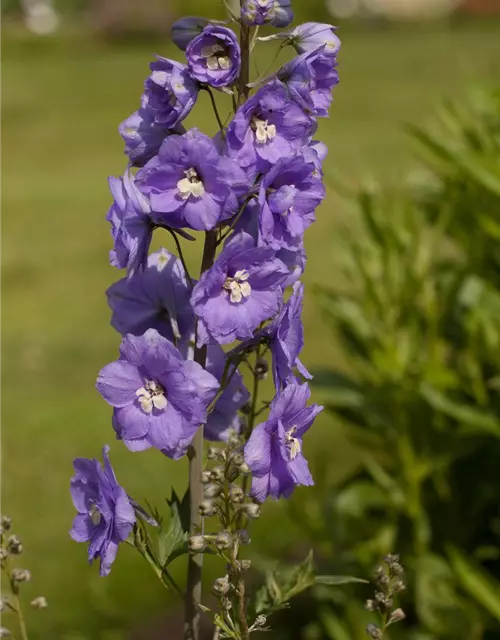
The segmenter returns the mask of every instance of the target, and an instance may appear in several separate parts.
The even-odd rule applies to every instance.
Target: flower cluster
[[[314,484],[303,451],[303,437],[323,407],[308,404],[310,393],[306,379],[311,377],[299,358],[304,342],[302,320],[304,286],[300,281],[306,262],[304,235],[325,195],[322,167],[326,147],[314,139],[318,118],[327,116],[337,78],[338,39],[331,25],[308,23],[275,37],[296,49],[297,55],[268,79],[250,84],[249,69],[250,42],[257,43],[256,25],[288,26],[293,17],[290,0],[244,0],[239,16],[229,15],[239,25],[240,37],[226,24],[195,17],[184,18],[173,25],[172,39],[185,54],[184,62],[156,56],[145,81],[139,109],[119,126],[129,163],[123,176],[109,179],[113,202],[108,214],[113,244],[109,262],[127,274],[107,290],[113,326],[122,336],[118,357],[98,374],[97,390],[112,409],[112,425],[118,439],[133,453],[152,448],[175,460],[188,453],[201,426],[207,439],[231,442],[232,455],[252,476],[252,486],[234,490],[229,502],[245,504],[248,514],[267,498],[289,497],[296,486]],[[75,540],[89,542],[89,559],[101,558],[101,575],[108,574],[119,544],[134,530],[136,506],[117,482],[104,448],[104,468],[95,460],[77,459],[71,487],[77,514],[71,534]],[[186,131],[184,123],[203,91],[209,95],[219,128],[213,138],[195,128]],[[190,276],[181,241],[194,241],[199,230],[205,233],[202,268],[197,282]],[[276,397],[260,406],[255,389],[268,370],[266,357],[270,355]],[[150,253],[150,244],[159,229],[175,241],[177,257],[165,249]],[[219,117],[216,93],[232,94],[233,112],[227,119]],[[245,365],[255,377],[252,396],[245,386],[239,367]],[[268,410],[268,416],[256,426],[257,417]]]

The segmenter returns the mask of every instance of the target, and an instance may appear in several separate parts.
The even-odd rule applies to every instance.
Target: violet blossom
[[[241,54],[238,40],[234,32],[226,27],[215,25],[207,25],[202,32],[189,42],[186,51],[189,72],[192,78],[202,83],[218,88],[233,84],[240,73],[241,61]]]
[[[104,469],[97,459],[78,458],[74,460],[75,475],[71,481],[71,493],[74,505],[78,513],[74,519],[70,535],[76,542],[89,542],[88,555],[89,563],[100,557],[100,576],[108,576],[116,556],[119,544],[128,538],[132,531],[136,518],[133,505],[125,491],[118,483],[108,457],[109,446],[103,446]]]
[[[307,383],[301,385],[293,381],[281,392],[277,395],[271,404],[268,420],[255,427],[244,449],[245,460],[252,472],[252,483],[251,494],[257,501],[262,502],[268,497],[275,499],[282,497],[289,497],[297,485],[310,486],[314,484],[307,462],[302,452],[302,437],[311,426],[316,416],[322,411],[323,407],[315,404],[306,406],[311,394]]]
[[[194,287],[191,300],[194,312],[199,317],[198,328],[198,341],[200,345],[216,342],[226,344],[238,339],[243,340],[251,337],[255,329],[264,321],[275,315],[279,309],[282,301],[282,284],[289,274],[285,265],[275,257],[275,252],[269,247],[256,247],[253,238],[247,234],[242,232],[232,236],[215,262],[212,268],[205,272]]]
[[[120,359],[101,369],[96,386],[103,397],[113,408],[113,425],[118,436],[131,451],[140,451],[154,447],[176,460],[185,454],[188,446],[200,425],[205,423],[207,407],[214,397],[219,386],[215,377],[194,361],[184,359],[178,349],[154,329],[149,329],[143,336],[126,335],[120,346]]]
[[[119,125],[119,132],[125,143],[125,153],[129,159],[132,166],[141,167],[155,155],[156,155],[164,139],[169,135],[173,133],[181,134],[185,132],[182,126],[178,125],[174,130],[159,125],[151,118],[151,114],[141,113],[137,111]]]
[[[209,20],[205,18],[196,16],[186,16],[176,21],[171,28],[171,34],[172,40],[181,50],[185,51],[190,42],[203,31],[204,28],[209,24]]]
[[[267,24],[280,28],[287,26],[293,21],[293,12],[291,8],[291,0],[244,0],[241,10],[241,18],[244,23],[250,26],[259,26]]]
[[[312,22],[308,22],[296,26],[289,34],[284,34],[297,51],[300,54],[313,51],[322,46],[325,46],[325,52],[329,52],[335,54],[339,51],[341,44],[340,40],[336,34],[336,27],[329,24]]]

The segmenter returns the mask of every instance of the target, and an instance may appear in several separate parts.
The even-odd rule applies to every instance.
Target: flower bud
[[[5,598],[1,598],[0,601],[0,612],[2,612],[8,608],[9,607],[9,603],[7,599]]]
[[[250,537],[248,531],[245,529],[240,529],[235,532],[239,540],[240,544],[245,545],[246,545],[250,543]]]
[[[8,538],[7,543],[7,550],[10,554],[14,555],[18,555],[22,553],[23,546],[20,540],[17,535],[13,535]]]
[[[231,502],[238,504],[242,503],[244,499],[245,495],[242,488],[237,486],[232,486],[229,491],[229,494]]]
[[[219,449],[218,449],[215,447],[210,447],[207,452],[207,458],[210,460],[214,460],[219,458]]]
[[[213,591],[219,595],[223,595],[227,594],[230,588],[229,576],[224,576],[224,577],[216,579],[213,586]]]
[[[201,516],[205,517],[209,517],[215,514],[215,507],[213,501],[209,499],[205,499],[200,503],[199,512]]]
[[[380,628],[374,624],[369,624],[367,627],[366,631],[369,636],[374,640],[380,640],[383,636],[383,634]]]
[[[202,484],[207,484],[210,482],[211,478],[211,472],[209,471],[203,471],[201,475],[200,480]]]
[[[216,536],[215,543],[217,549],[222,550],[230,548],[232,544],[232,538],[231,534],[227,531],[222,531]]]
[[[234,465],[238,467],[242,465],[245,461],[243,454],[239,452],[237,452],[233,454],[231,461]]]
[[[39,596],[34,599],[30,603],[33,608],[40,610],[44,609],[48,607],[48,603],[45,597],[43,596]]]
[[[233,432],[232,431],[228,438],[227,442],[230,447],[235,447],[239,445],[240,439],[237,433]]]
[[[194,552],[202,551],[206,547],[206,542],[204,536],[198,535],[189,537],[188,544],[190,550]]]
[[[389,621],[389,624],[395,623],[405,619],[406,615],[402,609],[401,608],[397,608],[391,613]]]
[[[268,373],[269,367],[267,360],[264,358],[259,358],[257,361],[255,369],[256,376],[258,380],[262,380],[266,379]]]
[[[264,627],[267,621],[267,620],[266,616],[261,614],[262,615],[258,615],[254,623],[256,627]]]
[[[10,530],[12,525],[12,518],[11,518],[7,516],[1,516],[0,521],[0,527],[2,528],[2,532],[5,532]]]
[[[202,17],[188,16],[180,19],[173,24],[171,28],[171,37],[173,41],[181,50],[185,50],[190,42],[202,32],[204,28],[209,22],[208,20]]]
[[[222,482],[224,479],[224,469],[222,466],[218,465],[211,470],[211,480],[215,482]]]
[[[12,580],[19,583],[24,582],[29,582],[31,579],[31,574],[28,570],[16,568],[12,572]]]
[[[215,498],[220,494],[221,490],[221,486],[217,484],[213,483],[208,483],[210,484],[205,485],[203,489],[203,493],[205,498]]]
[[[12,637],[12,633],[9,630],[4,627],[0,627],[0,638],[10,638]]]
[[[365,609],[369,611],[375,611],[377,607],[377,606],[373,599],[367,599],[365,603]]]
[[[0,551],[0,561],[7,559],[8,555],[9,555],[6,549],[1,548]]]
[[[245,506],[246,512],[249,518],[254,519],[256,519],[260,517],[261,509],[259,505],[255,503],[251,503]]]
[[[238,467],[238,470],[241,475],[248,475],[250,472],[251,471],[247,463],[245,462]]]
[[[398,575],[402,573],[403,573],[404,570],[401,564],[397,562],[394,562],[391,567],[391,571],[393,575]]]
[[[241,571],[244,572],[249,570],[251,566],[251,560],[247,559],[243,559],[240,561],[241,567]]]
[[[393,583],[392,590],[395,592],[401,592],[405,590],[406,588],[406,586],[402,580],[397,580]]]

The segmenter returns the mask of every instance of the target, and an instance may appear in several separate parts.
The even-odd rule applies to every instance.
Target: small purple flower
[[[244,384],[242,376],[237,370],[233,373],[234,367],[231,366],[228,372],[231,376],[224,391],[209,416],[204,428],[204,437],[209,440],[219,441],[228,439],[231,431],[239,433],[241,428],[241,421],[237,411],[249,401],[249,393]],[[207,358],[206,369],[215,376],[217,380],[221,383],[226,363],[226,356],[220,345],[209,345],[207,351]]]
[[[108,403],[114,407],[113,424],[118,436],[131,451],[141,451],[154,446],[172,459],[177,459],[184,455],[199,426],[206,421],[206,408],[216,394],[219,384],[216,378],[192,360],[184,360],[177,348],[154,329],[149,329],[144,335],[137,337],[129,334],[123,339],[120,349],[120,359],[101,369],[97,382],[97,389]]]
[[[176,21],[171,28],[171,34],[172,40],[181,50],[185,51],[190,42],[203,31],[203,29],[210,23],[206,18],[194,16],[187,16]]]
[[[283,248],[291,250],[298,250],[302,244],[302,240],[305,229],[314,221],[314,211],[324,198],[325,190],[321,179],[313,162],[308,162],[301,156],[279,160],[262,179],[260,187],[259,202],[261,207],[260,220],[260,233],[263,241],[276,250]]]
[[[236,180],[236,173],[241,174],[241,181],[246,182],[246,177],[242,170],[230,159],[222,158],[214,141],[196,129],[192,129],[182,136],[171,136],[165,140],[157,156],[150,161],[138,174],[137,180],[141,190],[149,196],[155,222],[159,224],[175,228],[187,227],[197,230],[209,230],[216,226],[220,221],[232,216],[238,209],[238,191],[234,192],[231,186],[232,179]],[[227,163],[232,164],[232,170],[228,169]]]
[[[327,117],[332,100],[332,88],[340,81],[336,67],[336,54],[326,51],[325,45],[321,45],[318,49],[304,53],[294,58],[279,70],[277,76],[287,87],[292,98],[297,101],[302,108],[318,117]]]
[[[111,225],[111,232],[114,243],[114,249],[110,251],[110,265],[120,268],[127,268],[128,277],[132,277],[137,271],[142,269],[146,266],[149,248],[151,241],[154,224],[150,216],[150,206],[146,197],[138,190],[133,177],[128,168],[123,178],[109,177],[109,184],[114,200],[106,218]]]
[[[198,328],[198,341],[200,345],[216,342],[226,344],[238,339],[243,340],[251,337],[259,324],[275,315],[280,307],[282,299],[282,284],[289,274],[285,265],[275,257],[275,252],[267,247],[256,247],[252,237],[244,233],[239,233],[230,238],[212,268],[204,273],[194,288],[191,300],[195,314],[199,317]]]
[[[133,166],[141,167],[154,156],[158,153],[160,147],[166,137],[173,133],[181,134],[185,132],[182,126],[180,125],[173,130],[157,125],[154,120],[149,116],[152,114],[141,113],[137,111],[119,125],[119,132],[125,143],[125,153]]]
[[[245,0],[241,9],[241,18],[244,23],[250,26],[260,26],[266,24],[281,28],[290,24],[293,20],[293,12],[291,8],[291,0]]]
[[[313,51],[322,46],[325,46],[325,52],[335,54],[339,51],[341,44],[340,40],[335,33],[336,27],[332,25],[323,23],[308,22],[297,26],[290,33],[286,34],[288,40],[295,48],[299,54]]]
[[[196,83],[190,76],[186,66],[171,60],[158,56],[155,61],[150,64],[151,73],[145,83],[145,88],[142,98],[142,104],[139,113],[149,121],[153,121],[158,125],[172,130],[185,119],[195,104],[199,89]]]
[[[232,30],[222,26],[209,25],[205,27],[201,33],[189,42],[186,51],[189,72],[192,78],[202,83],[215,87],[224,87],[232,84],[239,75],[241,64],[241,53],[237,37]]]
[[[291,156],[305,145],[315,130],[315,121],[295,102],[290,100],[285,86],[276,80],[262,88],[238,110],[227,131],[227,144],[228,154],[237,160],[243,168],[256,166],[258,170],[263,172],[280,159]]]
[[[286,266],[289,272],[289,276],[283,285],[284,288],[294,285],[302,276],[305,270],[307,260],[307,256],[303,245],[298,248],[299,249],[293,251],[283,248],[276,252],[276,257],[280,259]]]
[[[119,544],[127,539],[133,528],[136,518],[133,506],[125,491],[118,483],[108,457],[109,447],[103,446],[104,469],[97,459],[78,458],[74,460],[75,475],[71,481],[71,493],[74,505],[78,513],[74,519],[70,535],[76,542],[89,542],[88,555],[89,563],[100,557],[100,576],[108,576],[116,556]]]
[[[190,304],[191,289],[180,260],[164,249],[149,256],[147,269],[130,279],[122,279],[111,286],[107,292],[108,303],[113,312],[111,323],[114,328],[123,335],[128,334],[141,335],[151,328],[155,329],[163,336],[172,341],[186,340],[194,330],[194,317]]]
[[[299,355],[304,345],[304,332],[301,318],[303,306],[304,285],[298,282],[294,285],[292,294],[277,317],[263,332],[269,339],[269,346],[273,359],[273,375],[275,387],[278,391],[287,384],[293,376],[293,370],[295,366],[303,376],[308,379],[312,377],[299,359]]]
[[[322,411],[323,407],[316,405],[306,406],[311,393],[307,383],[300,385],[294,380],[281,393],[276,396],[271,405],[268,420],[254,429],[244,451],[245,459],[252,472],[252,486],[251,493],[256,500],[263,502],[269,495],[276,500],[282,496],[289,497],[297,485],[313,486],[314,482],[309,471],[307,462],[302,453],[302,437],[311,426],[316,416]]]

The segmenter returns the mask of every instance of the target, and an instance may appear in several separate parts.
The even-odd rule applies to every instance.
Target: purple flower
[[[293,158],[285,158],[277,162],[263,178],[260,187],[259,202],[261,207],[260,220],[260,233],[263,241],[276,250],[283,248],[297,251],[300,247],[305,229],[314,221],[314,211],[324,197],[325,190],[314,163],[308,162],[300,155]]]
[[[240,72],[241,62],[241,53],[237,37],[232,30],[222,26],[209,25],[205,27],[201,33],[189,42],[186,51],[189,72],[192,78],[202,83],[217,87],[223,87],[233,84]]]
[[[289,41],[300,54],[313,51],[322,46],[325,46],[325,52],[335,54],[339,51],[341,44],[340,40],[335,33],[336,27],[329,24],[310,22],[296,26],[290,33],[286,34]]]
[[[125,152],[133,166],[141,167],[155,155],[157,154],[162,143],[166,137],[172,133],[184,133],[184,129],[180,125],[173,130],[161,126],[156,124],[149,114],[137,111],[119,125],[119,132],[125,143]]]
[[[291,8],[291,0],[245,0],[242,6],[241,13],[242,22],[250,26],[260,26],[266,24],[270,24],[276,27],[285,27],[293,21],[293,12]]]
[[[74,519],[70,535],[76,542],[89,542],[88,555],[89,562],[100,557],[100,576],[108,576],[116,556],[119,543],[124,541],[132,531],[136,519],[134,509],[125,491],[118,483],[108,457],[109,447],[105,445],[103,449],[104,469],[97,459],[78,458],[74,460],[75,475],[71,481],[71,493],[74,505],[78,513]]]
[[[181,136],[171,136],[165,140],[157,156],[150,161],[139,173],[137,178],[143,192],[149,195],[155,223],[175,228],[188,227],[197,230],[210,230],[221,221],[236,213],[238,206],[238,190],[234,191],[231,187],[231,181],[241,174],[239,179],[243,182],[247,181],[246,176],[233,160],[222,158],[214,141],[195,128]],[[232,165],[230,170],[227,163]]]
[[[195,314],[199,317],[198,328],[198,343],[205,344],[215,341],[221,344],[227,344],[237,339],[242,340],[250,338],[259,324],[275,315],[280,307],[282,299],[281,285],[289,274],[285,265],[275,257],[275,252],[267,247],[256,247],[252,237],[244,233],[239,233],[231,237],[212,267],[203,274],[193,290],[191,301]]]
[[[294,58],[279,70],[277,76],[288,88],[291,97],[298,102],[303,109],[318,117],[327,117],[332,100],[332,88],[340,81],[336,67],[336,55],[332,52],[327,51],[324,44],[317,49],[302,54]]]
[[[298,356],[304,345],[304,335],[301,317],[303,306],[304,285],[298,282],[294,285],[292,294],[277,317],[263,332],[269,339],[269,345],[273,359],[273,375],[275,387],[278,391],[287,384],[293,376],[293,370],[296,366],[300,372],[306,379],[311,379],[311,375],[300,361]]]
[[[232,430],[239,434],[241,423],[238,413],[239,409],[249,401],[249,394],[243,382],[243,378],[237,370],[233,373],[234,367],[231,366],[227,374],[231,376],[224,391],[218,400],[213,411],[209,415],[204,428],[204,436],[209,440],[226,440]],[[207,351],[207,358],[206,369],[215,376],[217,380],[221,383],[226,363],[226,356],[220,345],[209,345]]]
[[[268,419],[254,429],[244,451],[245,459],[252,472],[252,486],[251,493],[258,502],[263,502],[269,495],[276,500],[282,496],[289,497],[296,485],[310,486],[314,484],[305,458],[302,453],[302,437],[312,424],[316,416],[322,411],[323,407],[316,405],[306,406],[310,395],[309,387],[306,383],[301,385],[293,381],[272,402]]]
[[[264,172],[281,158],[289,157],[306,145],[315,128],[315,122],[297,103],[290,101],[286,87],[276,80],[262,88],[238,110],[227,131],[227,144],[228,154],[237,160],[243,168],[257,166],[258,170]]]
[[[186,66],[174,61],[158,56],[156,60],[150,64],[151,73],[145,83],[145,88],[142,98],[142,105],[139,113],[149,121],[153,121],[158,125],[169,129],[173,129],[186,118],[195,104],[198,94],[198,87],[189,74]]]
[[[281,249],[276,252],[276,257],[280,259],[286,266],[289,272],[288,279],[284,282],[283,287],[293,286],[302,276],[305,270],[307,260],[307,256],[303,245],[296,250]]]
[[[187,339],[194,329],[194,317],[190,304],[191,290],[180,260],[164,249],[149,256],[147,269],[133,278],[120,280],[111,286],[107,292],[108,303],[113,312],[111,323],[114,328],[123,335],[128,334],[141,335],[151,328],[155,329],[163,336],[172,341]]]
[[[181,50],[185,51],[189,43],[197,36],[198,36],[209,23],[209,22],[206,18],[194,16],[187,16],[176,21],[171,28],[171,36],[173,41]]]
[[[149,329],[145,334],[138,337],[129,334],[123,339],[120,349],[120,359],[101,369],[97,382],[97,389],[108,403],[114,407],[113,424],[118,436],[131,451],[139,451],[154,447],[175,460],[184,455],[199,426],[206,422],[206,408],[215,395],[219,385],[216,379],[198,364],[191,360],[186,361],[172,343],[153,329]]]
[[[128,276],[132,277],[136,272],[146,266],[149,248],[154,224],[150,216],[150,206],[146,197],[138,190],[133,177],[128,168],[123,178],[109,177],[109,184],[114,200],[106,218],[111,223],[111,232],[114,243],[114,249],[110,251],[110,265],[120,268],[127,268]]]

